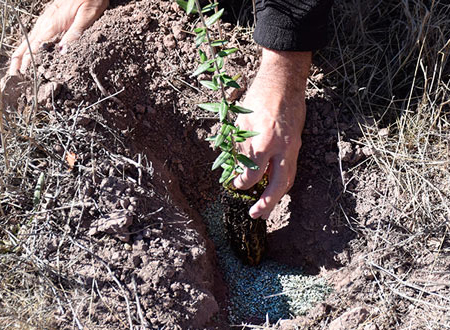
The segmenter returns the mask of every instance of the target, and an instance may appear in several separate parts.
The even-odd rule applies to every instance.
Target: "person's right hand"
[[[43,44],[50,41],[58,35],[61,39],[57,46],[62,53],[66,52],[67,44],[75,40],[79,39],[85,29],[89,27],[104,11],[109,6],[109,0],[54,0],[46,9],[43,14],[39,17],[34,27],[28,37],[32,54],[36,53]],[[31,60],[30,50],[25,38],[20,45],[15,51],[12,56],[9,71],[9,75],[18,75],[19,73],[24,73]]]

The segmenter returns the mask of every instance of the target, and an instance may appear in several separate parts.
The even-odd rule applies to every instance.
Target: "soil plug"
[[[199,0],[191,0],[187,1],[177,0],[177,2],[188,14],[195,13],[199,15],[202,25],[194,29],[196,46],[198,50],[199,64],[191,76],[197,76],[204,73],[210,73],[212,80],[199,80],[201,85],[211,90],[220,92],[221,98],[216,102],[198,104],[200,108],[217,114],[220,124],[219,133],[215,136],[206,139],[213,142],[214,149],[218,148],[221,152],[212,165],[212,170],[222,168],[222,174],[219,181],[224,188],[221,200],[225,208],[223,219],[231,245],[239,257],[246,263],[256,266],[260,261],[266,248],[266,222],[262,219],[253,219],[249,216],[248,211],[252,204],[258,200],[267,185],[267,176],[259,183],[247,191],[236,190],[231,183],[233,179],[244,171],[244,167],[254,170],[259,170],[258,166],[246,156],[239,153],[236,145],[260,134],[256,132],[243,130],[234,125],[234,116],[238,114],[247,114],[253,111],[234,104],[227,99],[226,88],[241,88],[237,82],[238,76],[232,77],[226,73],[224,67],[225,57],[237,52],[239,48],[226,48],[227,41],[222,39],[213,39],[212,26],[218,25],[224,9],[218,9],[218,3],[211,3],[201,8]],[[206,46],[208,53],[202,50],[202,46]]]

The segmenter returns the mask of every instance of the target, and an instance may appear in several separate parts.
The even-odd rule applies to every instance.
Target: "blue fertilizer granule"
[[[331,290],[323,278],[303,274],[302,269],[289,267],[266,259],[257,266],[244,265],[234,254],[226,238],[225,231],[221,218],[223,209],[219,203],[215,203],[202,214],[207,224],[210,237],[215,244],[219,263],[230,292],[229,320],[233,325],[257,319],[265,322],[267,314],[271,322],[303,314],[317,303],[324,300],[326,296]]]

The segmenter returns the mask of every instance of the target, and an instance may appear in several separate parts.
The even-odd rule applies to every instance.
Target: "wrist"
[[[288,82],[291,84],[295,82],[302,85],[306,85],[306,81],[309,75],[311,62],[312,52],[279,51],[263,48],[261,64],[257,75],[263,75],[267,78],[270,77],[281,82]]]

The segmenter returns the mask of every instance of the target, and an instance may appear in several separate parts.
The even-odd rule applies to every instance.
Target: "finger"
[[[237,189],[245,190],[250,188],[261,180],[265,172],[268,163],[268,159],[264,158],[262,160],[254,159],[252,160],[258,165],[259,169],[257,170],[252,170],[246,167],[244,168],[244,172],[238,176],[234,179],[233,184]]]
[[[26,49],[23,55],[21,63],[20,70],[21,73],[25,73],[25,72],[31,61],[32,57],[33,56],[38,52],[39,48],[43,43],[44,42],[43,40],[39,38],[34,38],[36,39],[29,39],[30,44],[29,48],[27,43],[25,43],[26,47]],[[31,48],[31,52],[30,54],[30,50]]]
[[[66,51],[68,44],[73,41],[78,40],[86,29],[101,15],[103,11],[102,9],[83,4],[78,10],[73,23],[64,35],[59,44],[62,54]]]
[[[292,171],[285,159],[280,156],[271,162],[271,171],[269,179],[269,184],[259,200],[251,208],[249,212],[250,216],[255,219],[261,217],[267,219],[274,207],[279,202],[286,192],[288,187],[295,176],[295,173],[291,174]]]
[[[19,75],[19,70],[21,66],[23,56],[27,49],[27,43],[25,39],[20,45],[14,52],[11,58],[11,61],[9,69],[9,75],[13,76],[14,75]]]

